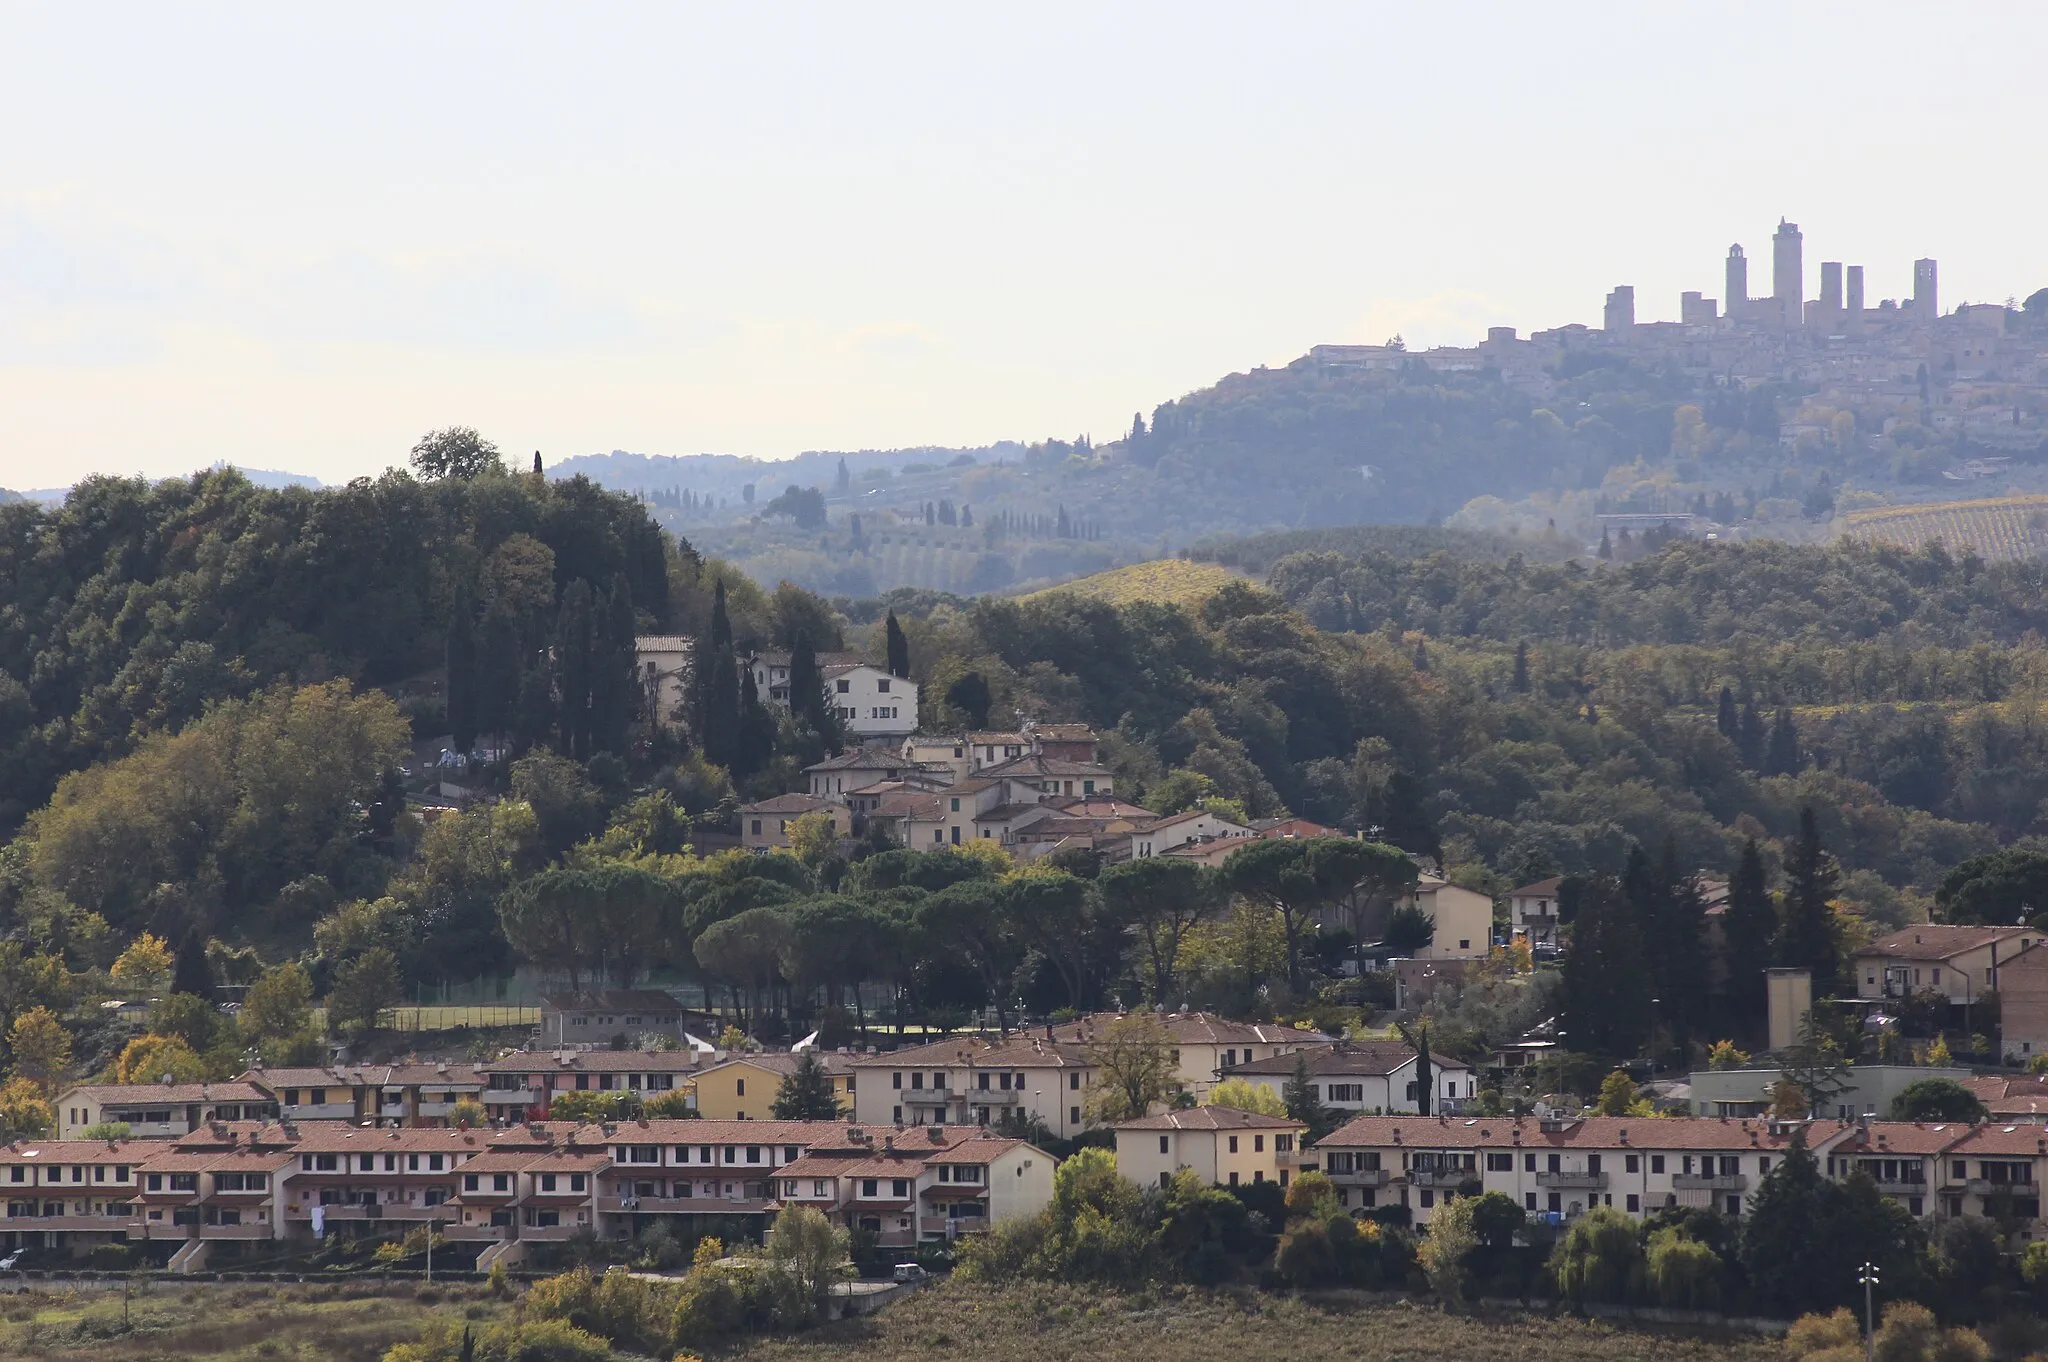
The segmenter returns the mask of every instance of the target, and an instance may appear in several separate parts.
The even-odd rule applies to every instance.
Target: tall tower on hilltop
[[[1726,315],[1732,319],[1738,319],[1746,315],[1749,300],[1747,260],[1741,244],[1734,244],[1729,248],[1725,269],[1725,293]]]
[[[1634,325],[1634,290],[1632,285],[1619,285],[1606,298],[1604,310],[1604,328],[1610,334],[1619,336],[1626,335]]]
[[[1937,282],[1937,261],[1931,258],[1924,258],[1914,261],[1914,288],[1912,305],[1916,314],[1925,319],[1939,318]]]
[[[1865,303],[1863,265],[1847,265],[1846,270],[1846,293],[1844,313],[1845,329],[1849,334],[1858,334],[1862,331]]]
[[[1782,218],[1773,240],[1773,295],[1786,325],[1795,327],[1801,319],[1803,296],[1803,239],[1797,225]]]
[[[1843,292],[1843,267],[1841,263],[1824,261],[1821,265],[1819,301],[1822,310],[1830,315],[1841,312],[1844,303]]]

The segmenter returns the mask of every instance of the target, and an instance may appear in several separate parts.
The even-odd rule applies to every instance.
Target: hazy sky
[[[1768,236],[1782,213],[1805,229],[1809,297],[1823,258],[1865,263],[1871,300],[1908,293],[1914,256],[1939,257],[1944,306],[2048,286],[2048,192],[2037,169],[2048,6],[1786,5],[1084,5],[150,5],[0,4],[0,486],[58,486],[90,471],[171,474],[223,459],[341,479],[397,462],[424,428],[465,422],[518,452],[756,453],[1117,433],[1138,409],[1323,341],[1469,342],[1490,325],[1596,324],[1609,286],[1636,284],[1639,320],[1674,318],[1682,288],[1718,295],[1727,244],[1746,243],[1755,293],[1768,292]]]

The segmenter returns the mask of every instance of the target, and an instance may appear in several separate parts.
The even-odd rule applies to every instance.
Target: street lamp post
[[[1866,1352],[1867,1362],[1874,1362],[1874,1288],[1879,1282],[1879,1270],[1872,1264],[1866,1261],[1859,1270],[1858,1282],[1864,1286],[1866,1299]]]

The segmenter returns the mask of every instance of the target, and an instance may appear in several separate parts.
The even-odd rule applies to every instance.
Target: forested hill
[[[336,678],[364,686],[437,695],[447,627],[458,589],[476,593],[479,616],[504,620],[489,644],[508,655],[485,659],[490,671],[516,687],[526,652],[554,627],[557,595],[579,582],[602,594],[620,584],[647,626],[669,625],[668,548],[638,503],[579,479],[550,482],[523,476],[421,483],[402,473],[326,490],[260,488],[232,469],[159,482],[98,477],[80,485],[58,508],[20,502],[0,506],[0,830],[11,828],[48,797],[60,775],[129,751],[145,733],[175,730],[221,700],[248,696],[278,681],[316,682]]]
[[[2048,634],[2048,564],[2037,561],[1991,563],[1953,557],[1938,547],[1920,552],[1848,541],[1828,548],[1759,541],[1742,544],[1677,542],[1628,564],[1553,563],[1442,552],[1412,555],[1371,548],[1356,552],[1310,551],[1283,556],[1270,564],[1269,583],[1322,629],[1347,631],[1418,630],[1433,637],[1624,646],[1632,644],[1837,644],[1889,638],[1893,646],[2011,643]]]

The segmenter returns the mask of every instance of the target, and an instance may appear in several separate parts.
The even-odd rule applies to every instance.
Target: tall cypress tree
[[[1802,809],[1799,835],[1786,864],[1787,887],[1773,956],[1779,967],[1809,969],[1814,997],[1832,996],[1838,984],[1839,947],[1829,903],[1838,884],[1838,865],[1821,843],[1814,812],[1810,806]]]
[[[594,661],[593,595],[588,581],[578,577],[564,593],[555,637],[555,670],[559,704],[560,750],[580,761],[588,759],[591,749],[591,698]]]
[[[1608,877],[1588,880],[1581,892],[1563,973],[1564,1041],[1570,1051],[1623,1059],[1639,1054],[1648,1036],[1651,1008],[1651,983],[1636,918],[1618,883]]]
[[[1740,720],[1731,687],[1724,685],[1720,692],[1717,714],[1717,729],[1722,737],[1735,744],[1738,740]]]
[[[733,633],[728,615],[725,588],[721,577],[715,580],[714,600],[709,630],[710,650],[714,652],[722,648],[729,649],[733,647]]]
[[[1675,839],[1667,836],[1655,868],[1657,916],[1646,939],[1662,1004],[1662,1014],[1677,1052],[1685,1055],[1698,1028],[1706,1022],[1707,982],[1703,969],[1704,901],[1695,875],[1680,866]]]
[[[1797,775],[1802,766],[1798,735],[1788,708],[1779,707],[1771,730],[1761,770],[1764,775]]]
[[[701,674],[697,740],[706,760],[723,767],[736,776],[739,758],[741,695],[739,668],[729,646],[713,650]]]
[[[910,675],[908,641],[892,608],[886,617],[886,642],[888,670],[892,676],[907,679]]]
[[[1769,895],[1761,853],[1755,839],[1747,840],[1736,870],[1730,880],[1727,907],[1722,919],[1726,980],[1722,1012],[1723,1023],[1735,1036],[1759,1034],[1766,1007],[1765,972],[1771,965],[1778,916]]]
[[[479,729],[479,691],[476,648],[470,593],[466,585],[458,589],[452,607],[446,640],[446,714],[454,750],[465,753],[474,749]]]
[[[737,780],[762,769],[774,755],[776,728],[775,717],[760,699],[752,668],[740,668],[734,762],[731,771]]]
[[[1527,694],[1530,689],[1530,682],[1528,662],[1528,650],[1526,641],[1518,641],[1515,652],[1511,685],[1514,692],[1518,694]]]
[[[1753,698],[1745,701],[1739,721],[1736,742],[1741,759],[1745,767],[1753,771],[1758,770],[1762,765],[1765,743],[1765,730]]]
[[[479,730],[487,734],[504,734],[514,730],[524,663],[517,624],[506,608],[492,607],[484,616],[478,636],[476,675],[476,719]]]
[[[825,704],[824,684],[816,662],[814,650],[808,636],[799,636],[792,645],[789,667],[789,706],[793,716],[811,723],[814,728],[818,727]]]
[[[637,635],[630,588],[623,575],[616,575],[603,603],[601,627],[594,629],[591,688],[591,745],[593,750],[623,753],[627,750],[629,729],[638,706]]]

